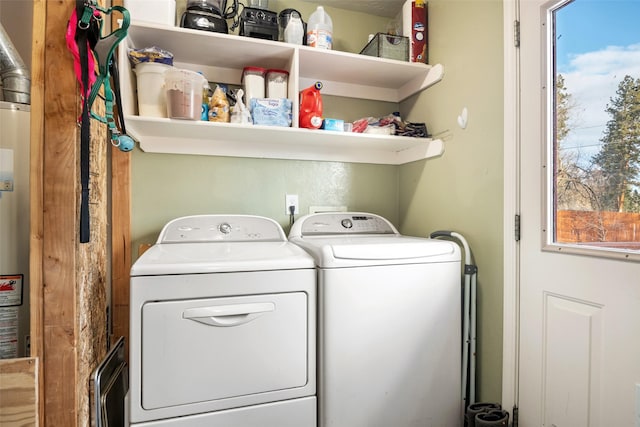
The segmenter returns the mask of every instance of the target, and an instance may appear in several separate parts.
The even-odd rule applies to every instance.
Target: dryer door
[[[142,310],[142,407],[152,409],[257,394],[303,386],[308,382],[307,361],[307,295],[303,292],[233,297],[154,302],[146,303]]]

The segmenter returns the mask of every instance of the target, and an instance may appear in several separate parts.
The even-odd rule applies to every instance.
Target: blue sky
[[[559,66],[563,67],[567,65],[569,56],[603,49],[609,46],[627,46],[633,41],[640,43],[640,0],[575,0],[573,3],[561,9],[556,15],[556,29],[560,51],[558,52]]]
[[[615,93],[619,83],[625,75],[630,75],[635,79],[640,78],[640,0],[576,0],[556,12],[556,70],[564,76],[567,90],[571,94],[574,104],[570,124],[572,130],[563,145],[565,147],[583,147],[574,151],[585,163],[591,155],[598,151],[600,139],[605,126],[610,117],[604,110]]]

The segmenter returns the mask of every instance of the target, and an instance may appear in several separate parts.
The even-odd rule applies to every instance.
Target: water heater
[[[27,356],[27,337],[29,333],[29,201],[30,105],[0,101],[0,318],[0,359],[14,358]]]

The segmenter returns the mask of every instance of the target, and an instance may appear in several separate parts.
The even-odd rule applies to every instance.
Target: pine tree
[[[610,103],[605,110],[611,117],[608,122],[601,141],[603,144],[601,149],[592,159],[595,167],[601,171],[604,181],[604,191],[600,195],[600,201],[604,210],[621,212],[630,211],[637,211],[636,197],[640,186],[640,79],[635,80],[628,75],[619,83],[615,98],[610,99]]]

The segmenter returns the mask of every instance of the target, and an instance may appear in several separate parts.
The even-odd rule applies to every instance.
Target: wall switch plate
[[[290,210],[290,206],[294,206],[294,214],[299,214],[299,206],[298,195],[290,194],[286,194],[285,197],[285,212],[286,216],[291,214]]]

